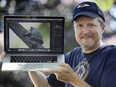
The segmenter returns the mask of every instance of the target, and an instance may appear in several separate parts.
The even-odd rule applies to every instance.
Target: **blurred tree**
[[[96,0],[97,4],[100,6],[103,11],[108,11],[111,7],[112,6],[114,1],[112,0]]]

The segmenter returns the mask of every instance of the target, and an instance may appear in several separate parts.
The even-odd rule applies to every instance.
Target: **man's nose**
[[[86,33],[90,33],[88,32],[90,31],[88,26],[86,25],[84,25],[82,30],[84,34],[85,33],[86,35]]]

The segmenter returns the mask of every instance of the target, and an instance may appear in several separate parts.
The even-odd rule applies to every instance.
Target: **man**
[[[78,4],[74,10],[73,15],[73,19],[75,35],[76,41],[80,44],[81,48],[78,47],[73,49],[73,50],[66,54],[65,58],[65,62],[67,63],[62,63],[58,65],[62,68],[51,70],[44,70],[41,72],[46,73],[53,73],[55,74],[50,74],[47,78],[40,72],[38,72],[30,71],[29,74],[31,78],[31,79],[36,87],[80,87],[116,87],[116,47],[112,45],[107,45],[102,42],[102,33],[104,32],[105,26],[104,24],[105,20],[104,15],[101,9],[93,2],[86,2],[88,1]]]

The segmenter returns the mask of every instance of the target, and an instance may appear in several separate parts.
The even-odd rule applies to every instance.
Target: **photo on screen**
[[[35,22],[18,22],[18,24],[24,28],[26,32],[23,34],[24,39],[25,37],[27,38],[29,43],[33,45],[33,46],[32,48],[38,44],[38,43],[42,45],[44,48],[49,49],[50,49],[50,23],[45,22],[41,23]],[[15,33],[10,27],[9,29],[9,48],[29,48],[29,46]],[[18,33],[22,33],[24,32],[18,31]],[[15,27],[17,27],[16,25]]]

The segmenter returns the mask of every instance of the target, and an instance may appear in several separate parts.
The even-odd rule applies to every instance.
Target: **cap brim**
[[[92,12],[81,12],[79,13],[73,17],[73,19],[74,21],[77,17],[82,16],[87,16],[93,18],[99,17],[98,16],[98,15]]]

